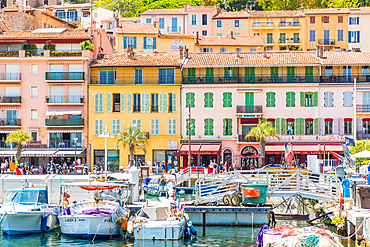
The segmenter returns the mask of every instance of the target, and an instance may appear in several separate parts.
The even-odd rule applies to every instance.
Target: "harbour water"
[[[12,247],[25,246],[29,247],[40,246],[88,246],[133,247],[168,247],[197,246],[207,247],[208,246],[216,247],[220,246],[250,246],[255,247],[257,235],[260,229],[259,227],[223,227],[219,226],[215,227],[208,227],[204,228],[200,226],[196,227],[199,236],[192,240],[166,241],[138,241],[126,242],[120,237],[110,240],[95,240],[94,242],[87,240],[77,239],[64,236],[59,230],[49,233],[37,235],[15,236],[10,236],[0,235],[0,246],[8,246]],[[303,221],[285,221],[278,221],[277,224],[289,224],[301,227],[308,225]],[[355,246],[354,243],[347,244],[347,242],[342,242],[346,246]]]

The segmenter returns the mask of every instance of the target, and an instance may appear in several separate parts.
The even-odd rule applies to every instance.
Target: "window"
[[[287,92],[286,95],[286,107],[295,107],[295,92]]]
[[[31,86],[31,97],[38,97],[38,87],[36,86]]]
[[[223,107],[232,107],[232,93],[230,92],[224,92],[223,95]]]
[[[315,17],[310,17],[310,23],[315,23]]]
[[[344,119],[344,134],[347,135],[351,135],[352,133],[352,119]]]
[[[141,69],[135,69],[135,84],[143,84],[143,70]]]
[[[331,76],[332,76],[333,72],[333,70],[332,66],[326,66],[325,69],[325,76],[328,76],[326,77]]]
[[[37,139],[38,135],[38,132],[31,132],[31,136],[34,142],[38,140],[38,137]]]
[[[343,92],[343,106],[346,107],[352,107],[352,92],[350,91],[345,91],[347,92]]]
[[[103,120],[101,119],[95,119],[95,135],[97,136],[101,134],[102,134],[103,128]]]
[[[156,49],[156,37],[144,37],[144,49]]]
[[[273,47],[269,46],[270,47],[267,47],[268,52],[269,50],[273,50]]]
[[[250,48],[250,52],[256,52],[256,48]]]
[[[151,135],[159,135],[159,119],[158,119],[154,118],[156,119],[151,119]]]
[[[329,135],[333,133],[333,119],[325,119],[325,135]]]
[[[189,105],[190,103],[190,107],[195,107],[195,94],[191,92],[187,92],[189,93],[186,93],[186,107],[185,105],[186,109]]]
[[[202,36],[208,36],[208,30],[202,30]]]
[[[136,46],[136,36],[124,36],[124,49],[127,49],[128,47],[129,46],[134,49],[138,48]]]
[[[236,27],[240,27],[240,20],[234,20],[233,23],[234,25],[232,26]]]
[[[338,41],[343,41],[343,30],[338,30],[338,38],[337,36]]]
[[[158,112],[158,94],[151,94],[151,112]]]
[[[359,25],[359,17],[349,17],[349,25]]]
[[[241,48],[235,48],[235,52],[239,52],[237,51],[241,52],[242,51]]]
[[[95,96],[95,113],[102,113],[103,111],[103,94],[101,93],[96,93]]]
[[[175,70],[173,69],[159,69],[158,72],[158,84],[175,84]]]
[[[333,107],[333,103],[334,101],[333,97],[334,93],[332,92],[325,92],[324,95],[324,107]]]
[[[224,119],[223,120],[223,135],[227,136],[228,134],[228,136],[232,135],[232,119],[228,118]]]
[[[107,22],[107,29],[114,29],[115,27],[115,23],[113,22]]]
[[[362,69],[362,74],[361,72],[362,76],[368,76],[369,74],[369,67],[367,66],[363,66]]]
[[[112,135],[114,136],[118,136],[120,134],[121,124],[120,119],[112,119]]]
[[[133,94],[134,98],[133,111],[134,112],[139,112],[141,111],[140,106],[141,108],[141,103],[140,99],[141,95],[139,94]]]
[[[159,29],[164,29],[164,18],[159,18]]]
[[[38,114],[37,109],[31,109],[31,120],[37,120],[38,118]]]
[[[117,94],[113,94],[113,112],[121,112],[121,108],[122,104],[121,99],[121,94],[119,93]],[[124,100],[123,98],[122,100]]]
[[[196,15],[192,15],[191,17],[192,17],[191,21],[191,25],[196,25]]]
[[[349,31],[348,33],[349,35],[348,40],[349,38],[349,43],[359,43],[360,41],[360,31]]]
[[[200,52],[213,52],[213,48],[200,48]]]
[[[223,21],[221,20],[217,20],[216,23],[216,27],[223,27]]]
[[[151,24],[152,21],[151,18],[146,18],[146,22],[147,24]]]
[[[190,133],[191,135],[195,135],[195,119],[190,119]],[[189,135],[189,119],[186,119],[186,135]]]
[[[275,119],[267,119],[268,124],[269,122],[274,128],[275,126]]]
[[[208,25],[208,15],[207,14],[203,14],[202,17],[202,25]]]
[[[220,53],[225,53],[226,51],[226,47],[221,47],[220,49]]]
[[[338,23],[343,23],[343,16],[338,16]]]
[[[38,64],[31,64],[31,74],[36,75],[34,74],[38,74]]]
[[[315,41],[315,30],[310,30],[310,41]]]
[[[136,128],[140,128],[141,130],[141,119],[132,119],[132,125],[136,127]]]
[[[305,119],[305,135],[313,135],[314,124],[313,119]]]
[[[169,93],[168,96],[168,112],[171,113],[175,113],[177,110],[177,94],[175,93]]]
[[[370,119],[363,119],[363,134],[370,134]]]
[[[287,119],[286,122],[286,131],[287,135],[293,135],[295,134],[294,130],[295,132],[295,119]]]
[[[271,33],[267,33],[267,42],[268,44],[272,44],[273,42],[273,34]]]
[[[275,92],[267,92],[266,95],[266,107],[275,107]]]
[[[179,50],[180,45],[182,47],[184,47],[183,40],[171,40],[171,49],[174,50]]]
[[[204,94],[204,107],[210,108],[213,107],[213,93],[209,92],[208,92]]]
[[[99,71],[99,84],[116,84],[116,71],[114,70],[101,70],[103,71]]]
[[[314,96],[312,92],[306,92],[305,94],[304,92],[305,107],[313,107],[313,96]]]
[[[284,33],[280,33],[280,38],[279,39],[280,43],[285,43],[286,41],[286,34]]]
[[[286,25],[286,19],[280,19],[280,25],[281,27],[285,27]]]
[[[177,135],[176,134],[176,119],[168,119],[168,135],[173,136]]]
[[[329,16],[322,16],[322,23],[329,23]]]
[[[207,135],[213,135],[213,121],[215,120],[208,118],[210,119],[205,119],[204,122],[204,134]]]

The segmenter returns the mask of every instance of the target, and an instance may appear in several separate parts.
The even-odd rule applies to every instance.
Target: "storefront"
[[[241,161],[241,169],[245,170],[249,170],[252,166],[256,168],[258,168],[258,159],[254,158],[250,158],[248,157],[254,154],[258,154],[258,152],[256,148],[252,146],[246,146],[242,149],[241,154],[247,158],[242,158]]]
[[[191,144],[192,166],[207,166],[211,163],[210,162],[215,160],[217,164],[219,164],[221,157],[221,143],[193,143]],[[187,144],[182,144],[179,150],[179,155],[182,156],[182,161],[183,159],[182,166],[185,166],[184,167],[188,166],[188,159],[189,145]]]
[[[118,172],[119,170],[119,150],[114,150],[108,149],[107,152],[107,158],[108,166],[108,170],[114,172]],[[94,150],[94,166],[103,167],[104,169],[105,165],[105,150]]]
[[[164,161],[166,167],[166,171],[168,171],[170,169],[179,169],[179,158],[178,151],[176,150],[153,150],[153,166],[155,166],[160,167],[163,161]]]

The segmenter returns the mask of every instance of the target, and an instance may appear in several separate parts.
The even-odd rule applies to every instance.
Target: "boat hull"
[[[120,224],[114,224],[111,220],[111,215],[64,215],[59,217],[60,225],[62,233],[68,236],[79,238],[85,238],[89,239],[96,238],[109,238],[120,234]]]
[[[2,226],[1,231],[2,229],[3,234],[10,235],[18,235],[27,234],[42,233],[52,231],[58,228],[59,226],[57,215],[54,214],[46,214],[34,212],[28,213],[17,213],[5,214],[2,222]],[[42,222],[42,215],[47,215],[47,219],[46,222]],[[45,226],[46,223],[46,228]]]
[[[135,240],[176,240],[180,239],[183,235],[185,227],[185,220],[183,219],[179,221],[177,220],[173,220],[169,221],[169,220],[150,221],[147,223],[134,225],[133,229],[134,233]]]

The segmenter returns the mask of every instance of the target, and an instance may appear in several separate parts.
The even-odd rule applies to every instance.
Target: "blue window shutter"
[[[215,23],[215,27],[217,27],[217,23],[218,21],[216,19]]]
[[[144,37],[144,49],[147,49],[147,37]]]
[[[221,27],[223,27],[223,19],[221,22]]]
[[[134,46],[133,44],[134,47],[132,48],[136,49],[137,48],[136,43],[136,36],[132,38],[134,38]]]
[[[351,43],[351,31],[348,31],[348,42]]]
[[[357,23],[356,23],[358,26],[359,22],[359,17],[357,17]]]
[[[233,20],[233,27],[235,27],[235,20]]]
[[[153,37],[153,49],[156,49],[156,37]]]
[[[124,36],[124,49],[127,49],[127,38],[128,37]]]
[[[361,42],[360,41],[360,31],[357,31],[357,43]]]

